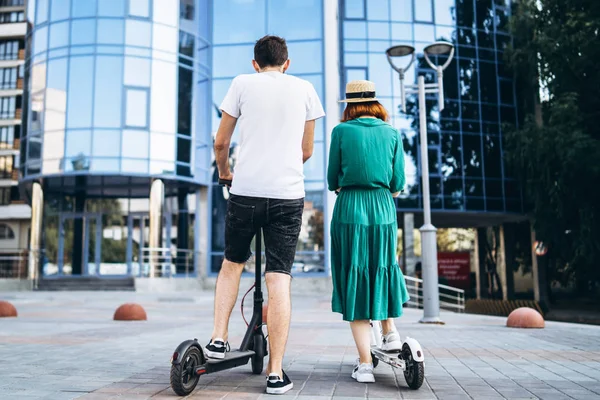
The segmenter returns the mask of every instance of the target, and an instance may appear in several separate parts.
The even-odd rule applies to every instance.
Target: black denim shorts
[[[231,194],[229,199],[227,209],[225,235],[225,258],[229,261],[236,263],[246,263],[252,254],[251,243],[259,227],[262,228],[265,246],[266,262],[265,272],[276,272],[290,274],[295,256],[296,248],[302,224],[302,215],[304,207],[304,198],[291,200],[262,198],[239,196]]]

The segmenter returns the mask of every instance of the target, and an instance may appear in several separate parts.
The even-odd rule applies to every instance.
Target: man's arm
[[[232,136],[237,122],[237,118],[235,118],[223,111],[220,124],[216,136],[214,146],[216,162],[219,173],[219,178],[224,179],[231,180],[233,176],[230,170],[229,159],[229,152]]]
[[[304,133],[302,142],[303,162],[304,163],[312,156],[314,147],[314,138],[315,120],[305,121]]]

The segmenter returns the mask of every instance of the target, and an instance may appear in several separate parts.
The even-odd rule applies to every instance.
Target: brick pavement
[[[504,328],[504,318],[442,313],[446,326],[433,326],[417,324],[421,312],[409,309],[397,323],[401,334],[417,338],[424,348],[426,381],[420,390],[413,391],[408,388],[401,372],[381,363],[376,370],[377,384],[358,384],[349,377],[356,354],[348,326],[329,310],[328,297],[321,295],[294,294],[294,310],[292,327],[285,366],[296,387],[281,399],[468,399],[600,399],[600,327],[548,322],[545,330],[517,330]],[[176,346],[185,339],[196,337],[206,341],[212,322],[212,293],[143,294],[133,293],[0,293],[0,298],[13,302],[19,311],[18,319],[0,319],[0,399],[173,399],[177,398],[169,387],[169,359]],[[200,377],[199,386],[188,399],[254,399],[271,397],[264,394],[264,377],[251,375],[249,366]],[[113,322],[112,315],[117,306],[128,301],[137,301],[145,307],[149,320],[145,322]],[[231,342],[240,342],[244,328],[237,307],[232,320]]]

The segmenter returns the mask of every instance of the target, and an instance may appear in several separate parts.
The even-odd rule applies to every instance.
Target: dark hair
[[[384,121],[388,121],[388,114],[385,108],[377,101],[371,101],[367,102],[348,103],[343,113],[343,117],[342,122],[346,122],[363,116],[371,116],[375,117]]]
[[[288,59],[288,51],[285,39],[277,36],[267,35],[257,41],[254,48],[254,59],[258,64],[262,68],[280,66],[284,64]]]

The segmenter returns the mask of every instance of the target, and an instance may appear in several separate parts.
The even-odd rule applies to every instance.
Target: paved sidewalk
[[[294,294],[292,329],[285,361],[286,369],[295,384],[294,390],[278,399],[362,399],[366,398],[413,399],[600,399],[600,327],[550,322],[544,330],[517,330],[504,328],[504,318],[444,313],[445,326],[427,326],[416,323],[422,313],[411,309],[397,323],[401,334],[417,338],[424,348],[426,381],[420,390],[412,391],[407,387],[402,373],[384,364],[376,368],[376,384],[358,384],[349,377],[356,354],[349,328],[337,315],[330,313],[328,296]],[[133,293],[36,293],[0,293],[0,299],[10,300],[19,310],[18,319],[0,319],[0,399],[163,399],[177,399],[169,386],[169,360],[175,347],[183,340],[197,337],[203,342],[209,338],[212,322],[212,293],[141,294]],[[188,399],[242,399],[275,398],[264,394],[264,377],[251,375],[250,365],[201,377],[198,387]],[[113,322],[112,315],[118,305],[136,300],[146,308],[149,320],[145,322]],[[236,347],[245,329],[237,307],[232,320],[231,340]]]

